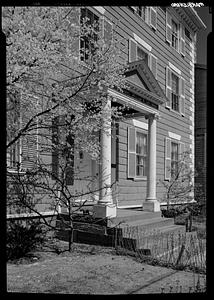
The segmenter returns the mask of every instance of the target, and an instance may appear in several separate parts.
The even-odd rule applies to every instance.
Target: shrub
[[[7,259],[7,260],[11,260],[23,257],[30,252],[43,243],[45,239],[45,234],[41,224],[39,221],[32,221],[25,225],[19,221],[10,221],[10,222],[7,227],[6,249]]]

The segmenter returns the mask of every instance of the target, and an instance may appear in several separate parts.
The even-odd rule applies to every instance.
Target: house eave
[[[165,103],[166,101],[166,99],[162,98],[150,91],[146,90],[143,89],[132,83],[127,82],[127,86],[129,87],[130,91],[146,100],[150,101],[155,104],[157,105],[161,105]]]
[[[193,7],[174,7],[175,11],[179,14],[181,18],[185,20],[188,25],[195,31],[202,30],[202,29],[206,29],[206,26],[197,13]]]

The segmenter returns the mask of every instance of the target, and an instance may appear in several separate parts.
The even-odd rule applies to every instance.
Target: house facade
[[[85,153],[74,158],[74,166],[82,166],[86,175],[95,178],[93,183],[96,191],[86,200],[94,205],[94,214],[99,218],[116,216],[117,208],[142,208],[149,211],[160,211],[160,206],[165,204],[164,196],[165,190],[159,181],[170,180],[172,169],[174,169],[184,151],[191,151],[191,167],[194,168],[195,144],[194,140],[195,120],[195,79],[196,45],[197,31],[206,27],[193,8],[153,7],[134,6],[112,7],[108,6],[102,7],[93,6],[84,8],[84,12],[93,19],[99,22],[106,20],[104,30],[114,30],[120,39],[121,59],[128,63],[128,69],[125,75],[129,89],[123,93],[117,91],[113,89],[108,90],[107,108],[115,103],[125,105],[130,108],[123,121],[115,122],[109,118],[103,120],[103,126],[113,125],[107,132],[101,132],[100,140],[101,146],[101,158],[99,164]],[[83,189],[89,183],[78,180],[70,182],[71,189]]]

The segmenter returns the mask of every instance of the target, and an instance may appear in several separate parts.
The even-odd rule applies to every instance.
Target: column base
[[[143,204],[143,209],[144,211],[155,212],[160,212],[160,205],[159,201],[155,200],[146,200]]]
[[[97,218],[112,218],[116,217],[116,205],[114,204],[97,204],[93,206],[94,217]]]

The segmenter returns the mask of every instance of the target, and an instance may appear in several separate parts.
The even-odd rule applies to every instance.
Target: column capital
[[[154,120],[158,120],[160,117],[161,116],[157,113],[153,113],[155,114],[150,114],[145,116],[145,119]]]

